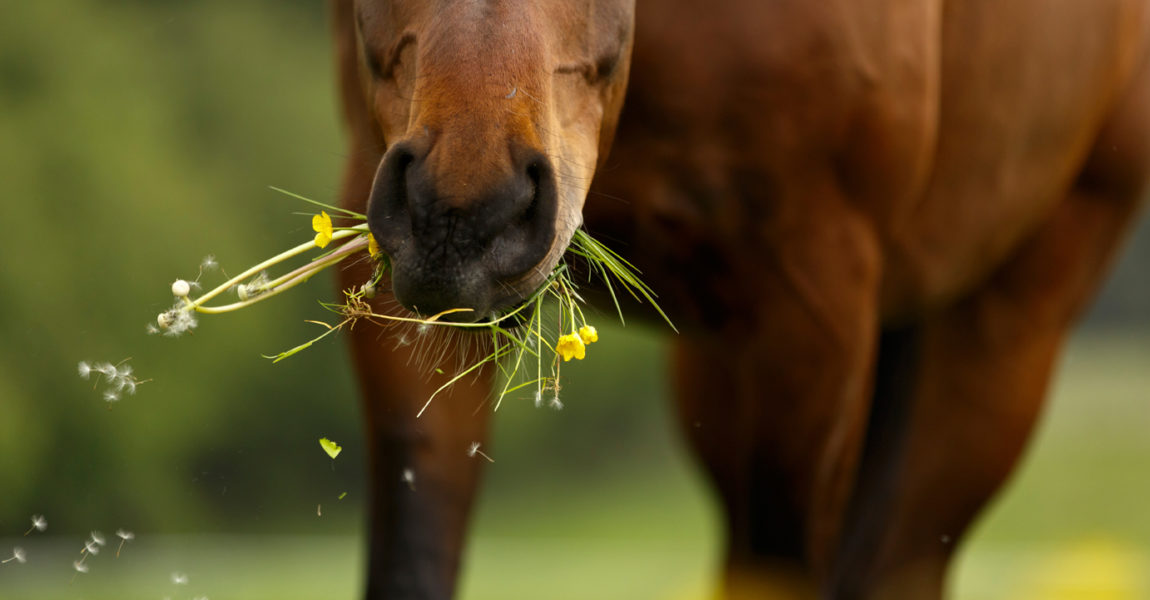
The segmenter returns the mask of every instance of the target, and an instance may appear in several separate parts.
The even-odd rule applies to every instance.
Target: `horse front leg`
[[[369,482],[368,578],[365,597],[370,600],[447,600],[453,597],[471,508],[484,462],[468,453],[472,444],[485,442],[490,412],[483,407],[490,389],[487,375],[478,382],[465,381],[436,397],[421,416],[416,416],[433,392],[448,377],[420,369],[419,342],[404,345],[376,327],[358,325],[351,336],[352,350],[362,385]],[[447,351],[453,355],[464,341],[455,340]]]
[[[878,248],[868,226],[846,213],[828,212],[817,224],[763,252],[747,253],[754,262],[735,282],[754,301],[724,317],[730,321],[718,331],[687,333],[678,340],[675,363],[681,424],[718,491],[726,519],[725,598],[816,598],[825,591],[833,554],[854,477],[867,415],[877,322]]]

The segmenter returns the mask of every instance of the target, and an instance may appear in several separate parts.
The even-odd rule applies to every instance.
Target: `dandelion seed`
[[[31,516],[32,526],[25,532],[24,536],[29,535],[33,530],[41,532],[45,531],[47,527],[47,523],[45,517],[42,515],[35,515]]]
[[[153,335],[158,334],[160,330],[155,323],[148,323],[145,330],[148,335]]]
[[[246,284],[240,284],[235,287],[236,292],[238,297],[241,301],[245,301],[256,296],[264,291],[264,287],[270,283],[269,277],[266,271],[260,273]]]
[[[157,316],[156,323],[160,329],[164,331],[165,335],[173,337],[177,336],[196,327],[198,323],[195,316],[187,307],[180,304],[177,304],[170,309],[162,313]]]
[[[425,335],[429,332],[431,327],[429,324],[420,322],[416,328],[416,333],[421,336]]]
[[[73,566],[75,570],[79,573],[89,573],[89,566],[83,563],[83,559],[74,561]]]
[[[173,572],[170,577],[173,584],[178,585],[187,585],[189,580],[187,574],[178,572]]]
[[[186,280],[178,279],[172,283],[171,288],[173,295],[179,298],[183,298],[187,297],[191,290],[191,285]]]
[[[100,546],[103,546],[107,543],[102,533],[93,530],[90,534],[90,538],[92,542]]]
[[[134,380],[130,380],[126,382],[123,391],[130,395],[134,395],[135,393],[138,382]]]
[[[91,555],[97,555],[99,552],[99,545],[93,541],[85,542],[84,552]]]
[[[542,391],[537,389],[534,395],[534,406],[537,408],[541,407],[543,399],[542,396]]]
[[[480,450],[481,443],[477,442],[472,442],[467,453],[469,457],[473,458],[477,455],[482,457],[491,463],[495,462],[490,456]]]
[[[116,534],[121,540],[116,552],[116,557],[118,558],[123,547],[125,543],[134,539],[136,535],[132,532],[121,529],[117,529]]]
[[[208,271],[215,270],[219,266],[214,255],[207,255],[202,259],[200,266],[201,271]]]
[[[92,366],[92,370],[96,371],[110,379],[116,375],[116,367],[110,363],[104,362],[100,363],[97,363]]]
[[[564,409],[564,405],[559,399],[558,395],[553,396],[549,402],[549,407],[557,411]]]
[[[21,564],[26,563],[26,557],[24,549],[20,547],[13,547],[13,554],[10,558],[0,561],[0,564],[4,564],[10,562],[14,560]]]
[[[120,394],[116,391],[112,390],[108,390],[103,393],[103,400],[108,403],[114,403],[120,401]]]
[[[415,489],[414,483],[415,477],[413,470],[409,468],[405,468],[402,473],[402,481],[406,483],[413,492]]]
[[[88,362],[82,361],[78,365],[78,373],[81,378],[86,380],[89,379],[92,369]]]

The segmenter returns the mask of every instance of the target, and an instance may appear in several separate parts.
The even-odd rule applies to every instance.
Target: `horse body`
[[[684,334],[674,340],[677,401],[684,432],[714,483],[726,516],[727,551],[724,588],[728,597],[938,598],[953,545],[1012,469],[1040,410],[1049,375],[1066,331],[1092,293],[1145,192],[1150,166],[1150,3],[1146,0],[1021,0],[1017,2],[734,0],[710,3],[639,0],[632,40],[629,3],[615,0],[549,2],[520,15],[511,1],[459,2],[470,21],[410,17],[416,3],[335,2],[344,100],[352,135],[344,202],[362,211],[369,195],[374,229],[393,257],[420,251],[421,228],[388,229],[440,210],[453,225],[465,219],[466,240],[482,239],[492,214],[518,214],[515,178],[525,171],[534,183],[532,205],[558,204],[551,212],[529,210],[517,240],[554,236],[535,246],[475,241],[476,255],[507,246],[545,273],[579,218],[639,266]],[[411,373],[407,349],[380,345],[377,332],[363,329],[351,341],[364,388],[373,488],[369,598],[450,598],[479,465],[463,449],[486,434],[486,416],[473,414],[486,392],[462,389],[417,420],[413,414],[436,384]],[[468,280],[409,269],[408,299],[451,302],[471,297],[486,310],[503,305]],[[419,47],[391,83],[366,84],[367,48],[377,39]],[[474,259],[483,272],[501,272],[522,291],[534,280],[489,257],[438,263],[426,254],[420,262],[451,272]],[[365,28],[363,20],[406,24],[409,36]],[[436,56],[434,42],[450,30],[454,60]],[[477,132],[471,141],[451,133],[462,127]],[[554,200],[543,183],[555,176]],[[534,51],[542,67],[522,57]]]

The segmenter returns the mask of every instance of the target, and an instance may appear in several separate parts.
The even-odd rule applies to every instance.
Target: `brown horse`
[[[344,205],[368,213],[372,230],[392,259],[394,300],[419,314],[468,306],[476,319],[512,307],[541,283],[581,223],[636,263],[683,333],[674,338],[678,403],[685,432],[715,485],[725,511],[726,555],[723,588],[727,598],[938,598],[954,543],[1014,467],[1041,407],[1053,364],[1072,321],[1094,292],[1150,181],[1150,0],[824,0],[442,0],[334,0],[343,106],[351,136]],[[460,389],[417,419],[416,412],[436,385],[409,368],[409,347],[381,343],[379,330],[357,328],[351,343],[364,390],[372,485],[368,598],[450,599],[481,462],[467,458],[466,448],[484,438],[488,420],[481,386]],[[362,282],[363,271],[350,271],[344,283]]]

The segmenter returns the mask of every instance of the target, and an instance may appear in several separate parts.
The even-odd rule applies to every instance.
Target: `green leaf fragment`
[[[335,459],[341,451],[342,447],[325,437],[318,440],[323,450],[333,459]]]

